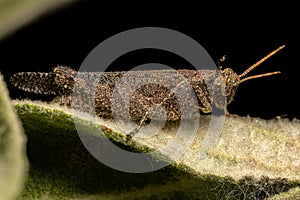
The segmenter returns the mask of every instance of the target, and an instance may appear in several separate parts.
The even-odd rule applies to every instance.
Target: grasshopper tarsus
[[[126,140],[131,140],[133,136],[133,134],[132,133],[134,132],[130,132],[129,134],[126,134]]]
[[[126,135],[126,139],[128,140],[132,139],[135,135],[137,133],[138,133],[142,125],[141,124],[140,126],[141,122],[134,130],[127,134]]]
[[[139,123],[134,130],[127,134],[126,135],[126,139],[128,140],[132,138],[132,136],[133,138],[135,134],[138,133],[142,126],[143,125],[145,124],[148,114],[148,112],[146,112],[142,119],[139,121]]]

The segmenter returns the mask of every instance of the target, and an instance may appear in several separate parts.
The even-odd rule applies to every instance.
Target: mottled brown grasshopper
[[[152,83],[142,85],[133,92],[130,103],[130,115],[132,119],[138,123],[134,131],[128,134],[128,138],[132,137],[141,127],[145,123],[150,120],[149,113],[149,109],[156,104],[163,106],[167,114],[167,120],[175,121],[181,119],[181,108],[193,112],[200,110],[204,113],[211,113],[213,104],[218,108],[226,110],[226,105],[232,102],[239,84],[248,80],[281,73],[277,71],[246,77],[245,75],[286,46],[283,45],[273,51],[251,66],[241,74],[238,75],[230,68],[223,69],[219,63],[219,70],[189,70],[185,69],[179,70],[160,70],[138,71],[130,72],[130,80],[138,81],[142,73],[151,76]],[[124,76],[127,72],[123,71],[117,72],[78,72],[67,67],[58,66],[54,68],[54,71],[49,73],[41,72],[22,72],[15,74],[11,77],[11,83],[19,89],[38,94],[56,95],[57,97],[53,102],[58,102],[62,105],[66,105],[78,109],[82,111],[95,113],[100,117],[112,117],[112,105],[111,100],[116,82]],[[173,75],[171,74],[178,73],[187,79],[189,84],[193,89],[196,95],[198,101],[196,107],[194,102],[187,97],[186,105],[180,105],[173,92],[182,84],[172,80],[161,80],[164,74]],[[220,83],[224,89],[220,91],[221,95],[225,98],[226,103],[212,93],[220,88]],[[121,104],[116,106],[120,115],[129,111]],[[72,95],[74,87],[81,94],[79,99],[74,99]],[[121,96],[129,92],[125,90],[118,91]],[[216,84],[216,79],[217,75],[221,75],[221,79]],[[165,87],[163,83],[168,83],[169,87]],[[224,60],[220,58],[220,63]],[[95,105],[92,109],[90,105]]]

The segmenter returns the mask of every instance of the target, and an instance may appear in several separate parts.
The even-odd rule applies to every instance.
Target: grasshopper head
[[[272,56],[285,47],[285,45],[282,45],[268,54],[244,71],[242,74],[238,75],[231,69],[227,68],[223,70],[222,71],[221,66],[219,66],[220,72],[223,78],[221,82],[225,88],[226,89],[221,89],[221,94],[225,97],[226,97],[227,104],[231,103],[235,95],[235,93],[240,83],[253,79],[282,73],[279,71],[271,72],[262,74],[245,77],[248,73],[254,69],[266,60]],[[224,57],[219,61],[224,61]]]
[[[226,100],[227,104],[231,103],[235,95],[235,93],[240,83],[240,79],[239,75],[238,75],[230,68],[225,68],[225,69],[220,71],[222,75],[223,79],[222,83],[225,87],[223,91],[222,90],[222,95],[226,97]]]

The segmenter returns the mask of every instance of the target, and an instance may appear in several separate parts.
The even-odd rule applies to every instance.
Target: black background
[[[216,63],[221,56],[227,54],[227,59],[222,67],[229,67],[239,74],[262,57],[284,43],[287,47],[249,74],[251,75],[280,70],[283,74],[249,81],[240,85],[234,101],[227,107],[230,113],[246,116],[247,115],[269,119],[278,116],[290,118],[300,118],[299,91],[299,67],[296,59],[296,42],[292,37],[297,27],[296,18],[291,11],[286,9],[281,4],[279,10],[269,8],[265,10],[254,4],[250,9],[247,4],[231,11],[216,5],[184,5],[180,4],[164,6],[160,4],[145,2],[133,6],[116,4],[114,5],[106,5],[99,1],[81,1],[43,17],[23,28],[4,40],[0,41],[0,70],[4,75],[12,98],[24,98],[29,97],[35,99],[42,98],[49,101],[49,98],[26,93],[14,88],[8,83],[11,74],[21,71],[51,71],[56,65],[67,65],[77,70],[91,50],[104,40],[120,32],[134,28],[143,27],[163,27],[178,31],[191,37],[204,47]],[[127,54],[116,60],[108,69],[113,70],[126,70],[137,65],[150,62],[163,63],[175,68],[186,68],[190,66],[184,59],[170,53],[154,50],[142,50]]]

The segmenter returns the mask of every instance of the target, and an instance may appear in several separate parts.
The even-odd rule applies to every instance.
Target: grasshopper
[[[230,68],[222,69],[220,63],[224,61],[224,57],[219,61],[218,70],[190,70],[186,69],[174,70],[159,70],[137,71],[130,71],[130,74],[126,88],[130,88],[130,81],[138,82],[142,75],[151,77],[151,83],[142,85],[134,91],[120,90],[118,92],[120,98],[128,93],[132,93],[129,109],[130,117],[139,124],[131,133],[127,134],[127,138],[130,138],[140,130],[141,126],[150,120],[149,114],[149,110],[153,105],[157,104],[165,108],[167,115],[166,119],[172,121],[179,120],[182,116],[181,109],[184,109],[191,113],[199,110],[205,113],[211,113],[213,104],[220,109],[224,109],[227,113],[226,106],[233,101],[237,89],[240,84],[248,80],[282,73],[279,71],[271,72],[262,74],[244,77],[251,71],[286,46],[282,45],[265,56],[247,69],[239,75]],[[111,100],[113,96],[113,91],[117,81],[126,75],[126,71],[112,72],[78,72],[68,67],[59,66],[54,68],[53,72],[20,72],[13,75],[10,80],[13,85],[22,90],[38,94],[53,95],[57,97],[52,101],[83,111],[95,113],[99,117],[112,117],[112,105]],[[195,102],[186,97],[185,105],[180,105],[174,93],[182,84],[182,82],[175,82],[171,78],[162,80],[162,77],[166,77],[177,74],[178,73],[185,78],[194,91],[198,102]],[[116,106],[118,114],[122,115],[129,110],[121,104]],[[75,100],[72,96],[74,88],[76,88],[76,92],[80,94],[81,98]],[[218,91],[219,95],[215,95],[215,91]],[[168,87],[163,86],[167,83]],[[94,104],[94,108],[90,106]]]

